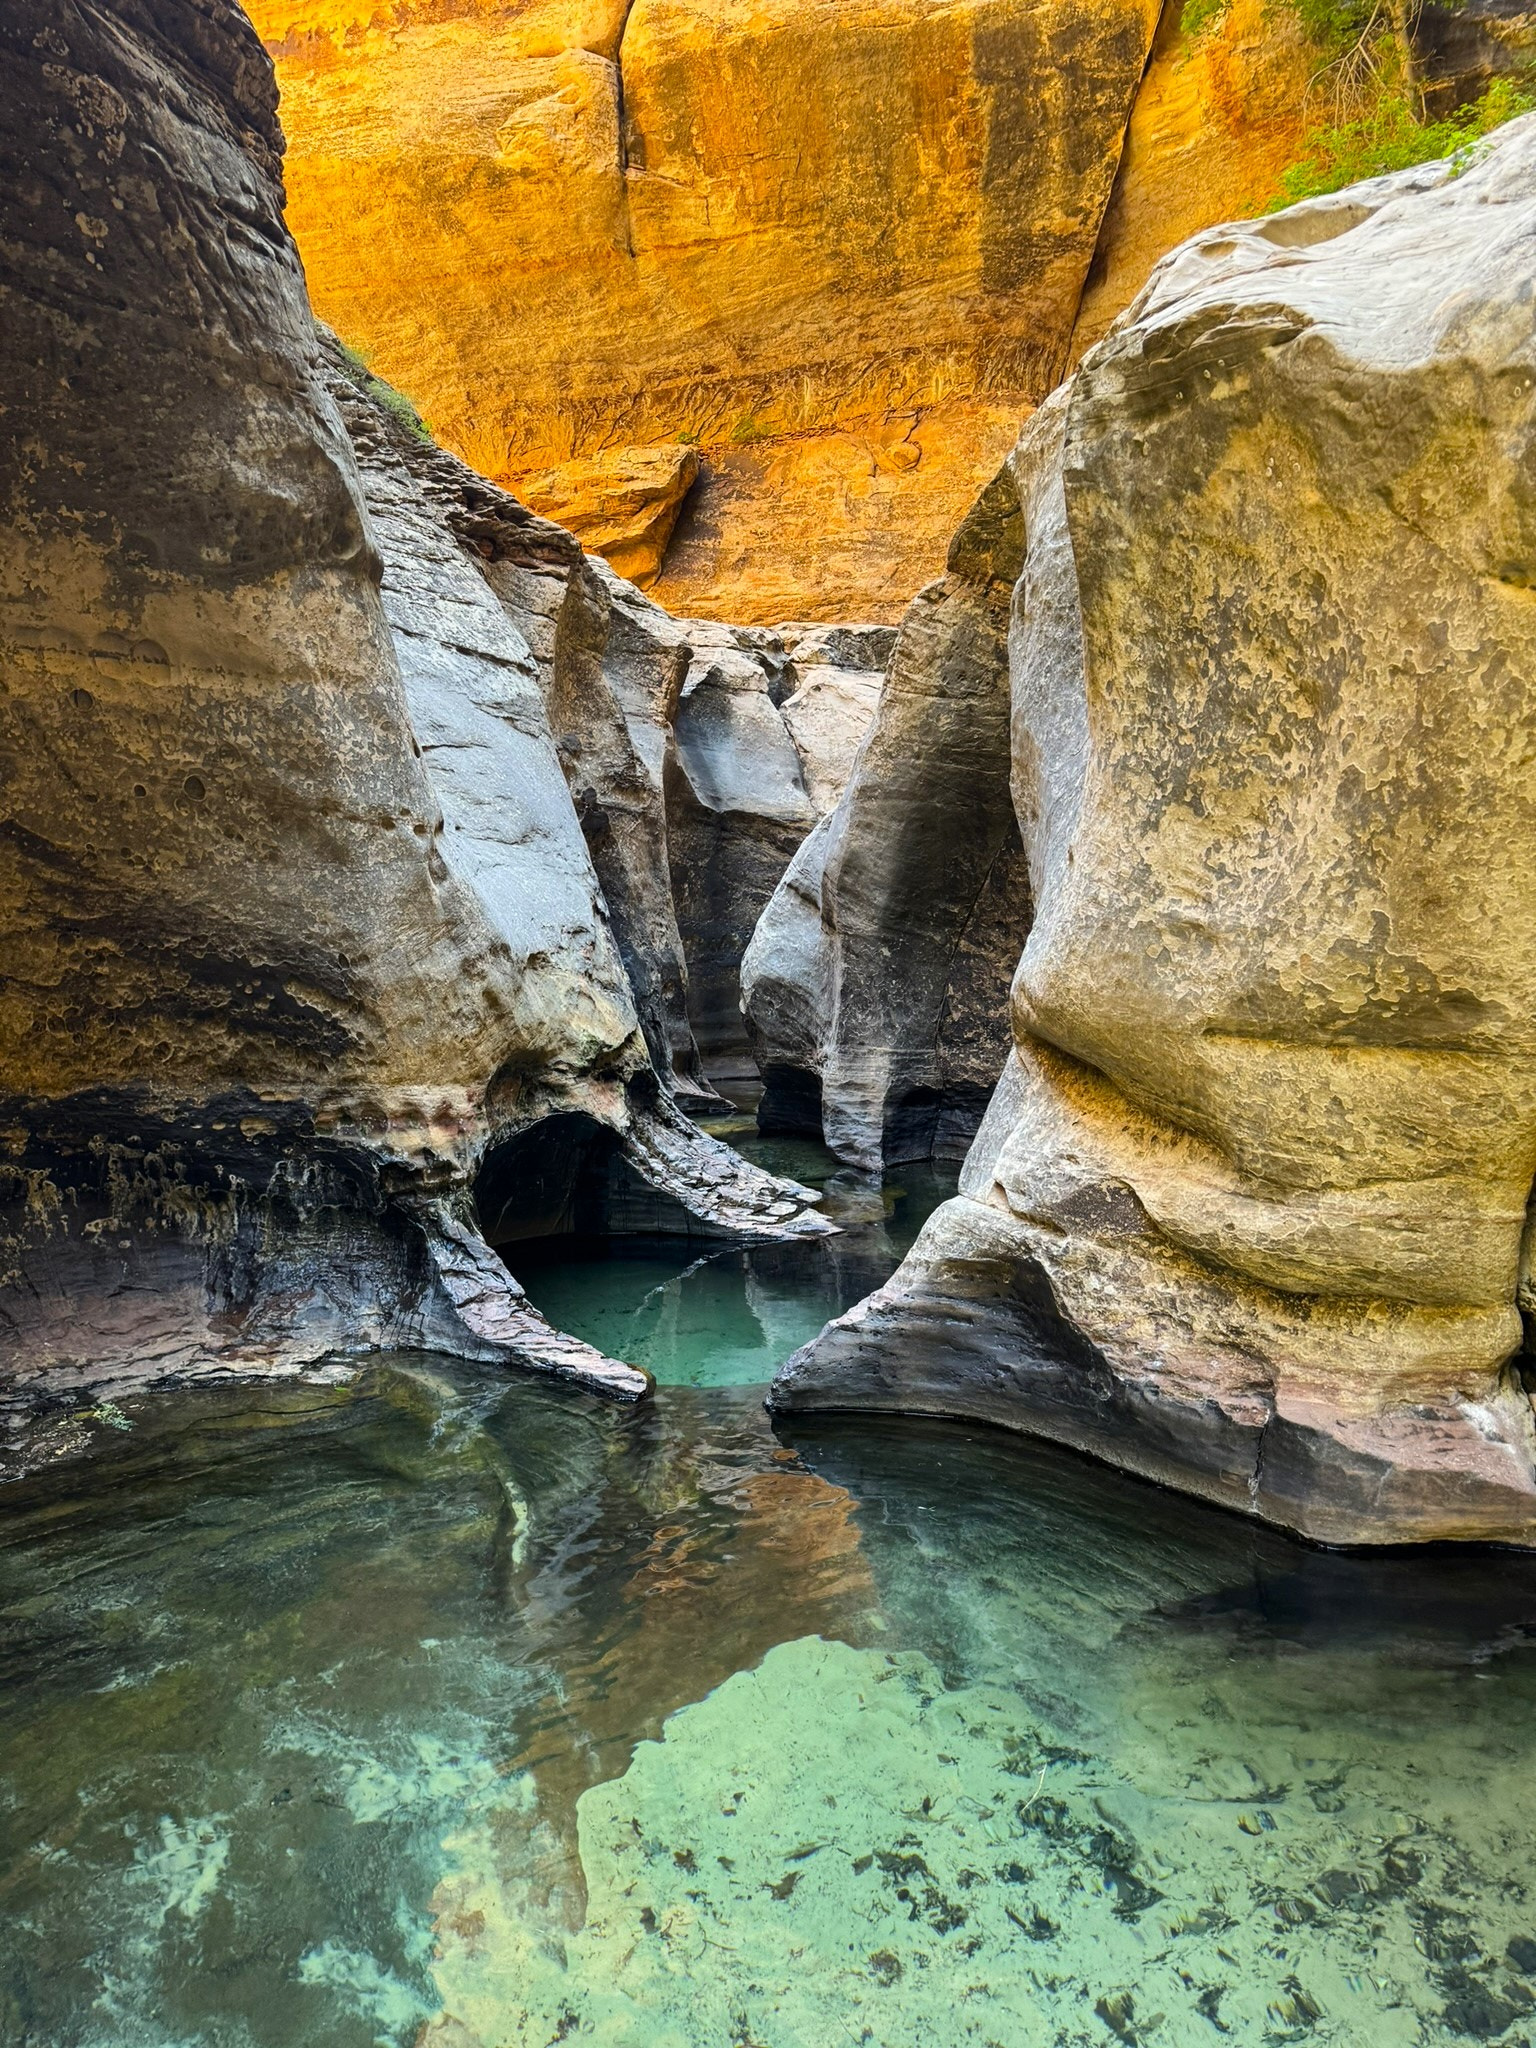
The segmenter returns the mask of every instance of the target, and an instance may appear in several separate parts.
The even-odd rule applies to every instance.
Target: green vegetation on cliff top
[[[1282,174],[1276,208],[1336,191],[1360,181],[1441,158],[1451,158],[1456,169],[1469,160],[1478,141],[1505,122],[1536,107],[1536,96],[1508,78],[1494,80],[1478,99],[1439,119],[1423,119],[1401,93],[1384,93],[1354,118],[1319,128],[1310,138],[1306,154]]]
[[[1307,90],[1316,95],[1320,118],[1309,134],[1303,155],[1282,174],[1270,210],[1337,191],[1364,180],[1447,157],[1459,171],[1483,138],[1509,120],[1536,107],[1536,90],[1519,78],[1496,77],[1476,100],[1434,117],[1428,112],[1414,39],[1420,8],[1416,0],[1270,0],[1271,9],[1291,12],[1318,53],[1319,63]],[[1231,0],[1185,0],[1180,19],[1182,34],[1194,40],[1224,18]]]

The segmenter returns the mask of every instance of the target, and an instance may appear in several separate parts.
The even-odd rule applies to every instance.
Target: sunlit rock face
[[[1075,364],[1145,286],[1157,262],[1181,241],[1215,224],[1264,214],[1281,196],[1284,172],[1307,156],[1308,136],[1339,112],[1325,49],[1308,33],[1302,10],[1256,0],[1226,0],[1186,28],[1184,7],[1165,7],[1129,120],[1113,189],[1079,307],[1070,352]],[[1536,18],[1515,0],[1427,0],[1411,12],[1411,33],[1427,111],[1439,117],[1479,97],[1496,78],[1525,79],[1536,56]]]
[[[475,1232],[467,1190],[489,1140],[574,1107],[624,1143],[641,1177],[718,1223],[778,1228],[796,1202],[691,1131],[662,1096],[550,730],[528,642],[455,533],[382,450],[371,462],[368,509],[282,218],[272,70],[246,18],[223,0],[62,10],[39,2],[12,8],[3,26],[7,433],[0,474],[6,516],[0,550],[0,784],[0,1051],[6,1160],[1,1344],[7,1373],[159,1376],[226,1365],[295,1366],[332,1351],[411,1341],[540,1364],[625,1394],[645,1380],[545,1328]]]
[[[1015,460],[1028,540],[1011,637],[1014,779],[1037,910],[1012,991],[1014,1050],[953,1202],[935,1215],[899,1275],[783,1369],[778,1403],[905,1406],[975,1414],[1059,1437],[1330,1541],[1536,1537],[1531,1405],[1513,1368],[1521,1241],[1536,1155],[1530,852],[1535,832],[1532,424],[1536,414],[1536,121],[1523,119],[1465,168],[1432,165],[1189,243],[1163,264],[1130,314],[1025,431]]]
[[[1010,794],[1007,638],[1011,593],[1022,564],[1023,527],[1014,480],[1006,470],[983,493],[951,545],[946,574],[914,598],[900,630],[873,726],[838,805],[797,852],[753,933],[742,967],[742,1007],[765,1092],[758,1116],[763,1129],[818,1134],[849,1163],[865,1168],[935,1157],[959,1161],[975,1134],[1008,1046],[1007,989],[1029,921],[1029,881]]]
[[[770,0],[407,0],[381,11],[368,0],[256,0],[251,13],[279,67],[290,209],[318,310],[419,404],[439,437],[481,472],[510,483],[600,451],[699,443],[708,473],[684,513],[677,568],[657,590],[669,609],[746,619],[896,617],[912,590],[939,570],[948,536],[1012,439],[1019,411],[1058,376],[1157,14],[1149,0],[961,0]]]
[[[698,476],[698,456],[692,447],[676,443],[658,448],[621,448],[570,461],[520,481],[520,494],[533,509],[573,532],[587,550],[605,559],[621,576],[643,588],[655,581],[684,500]]]
[[[1322,111],[1315,91],[1308,89],[1322,59],[1295,9],[1265,5],[1265,0],[1233,0],[1196,34],[1182,29],[1181,8],[1166,8],[1130,117],[1116,179],[1077,316],[1073,339],[1074,360],[1098,340],[1142,288],[1156,264],[1175,244],[1215,223],[1262,214],[1276,197],[1282,172],[1303,154],[1305,133]]]

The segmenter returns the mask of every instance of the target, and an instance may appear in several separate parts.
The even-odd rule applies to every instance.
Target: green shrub
[[[1339,190],[1358,181],[1449,156],[1458,171],[1471,161],[1478,141],[1513,117],[1536,108],[1536,95],[1512,79],[1495,79],[1478,100],[1438,120],[1422,120],[1401,91],[1385,91],[1375,103],[1351,120],[1319,129],[1309,140],[1306,155],[1284,172],[1271,210]]]
[[[1230,5],[1230,0],[1185,0],[1180,15],[1180,31],[1185,38],[1192,40],[1198,37],[1202,32],[1225,16]]]
[[[419,412],[404,394],[374,373],[363,354],[336,336],[337,343],[354,382],[414,437],[427,444],[433,441],[432,434]]]
[[[410,401],[397,389],[370,373],[367,387],[372,397],[401,425],[423,443],[431,443],[433,439],[430,429]]]

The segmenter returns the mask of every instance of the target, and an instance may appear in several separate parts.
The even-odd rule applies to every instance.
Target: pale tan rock
[[[666,766],[668,852],[676,907],[688,960],[690,1019],[704,1059],[720,1076],[753,1074],[742,1008],[743,956],[763,910],[821,813],[837,803],[879,698],[879,676],[865,665],[888,652],[892,635],[880,626],[770,630],[696,621],[681,622],[691,656],[675,709]]]
[[[862,637],[869,647],[855,651],[844,646],[850,631],[837,627],[811,631],[790,646],[786,675],[794,688],[781,702],[781,715],[798,754],[808,798],[818,818],[834,808],[843,793],[876,710],[884,679],[884,665],[896,635],[869,628]]]
[[[643,589],[655,581],[684,500],[698,473],[698,455],[692,447],[673,445],[657,448],[624,448],[605,451],[517,479],[516,494],[534,510],[571,531],[588,551],[602,556],[624,578]]]
[[[1037,909],[1013,988],[1014,1053],[961,1181],[895,1280],[784,1368],[778,1403],[941,1407],[1038,1429],[1330,1541],[1536,1538],[1532,1406],[1514,1369],[1521,1240],[1536,1161],[1536,954],[1532,953],[1536,675],[1536,515],[1527,460],[1536,435],[1536,117],[1502,130],[1469,166],[1427,165],[1252,224],[1206,232],[1165,260],[1131,313],[1027,427],[1015,462],[1029,540],[1011,643],[1015,790]]]

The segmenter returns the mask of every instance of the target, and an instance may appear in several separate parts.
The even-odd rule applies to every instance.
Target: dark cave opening
[[[823,1090],[820,1076],[806,1070],[780,1063],[769,1063],[762,1070],[762,1093],[757,1105],[758,1130],[764,1135],[807,1136],[819,1141],[823,1138]]]
[[[475,1206],[482,1236],[511,1265],[520,1257],[547,1255],[556,1243],[597,1245],[608,1239],[718,1239],[721,1234],[694,1216],[673,1196],[648,1184],[627,1157],[621,1135],[582,1111],[551,1116],[492,1145],[483,1158],[474,1183]]]

